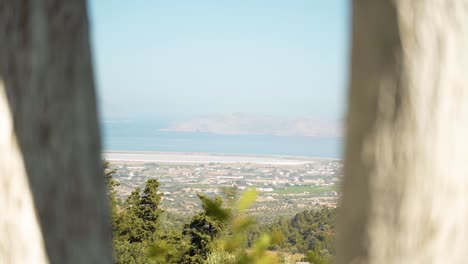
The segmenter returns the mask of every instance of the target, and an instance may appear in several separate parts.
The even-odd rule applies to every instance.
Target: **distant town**
[[[240,156],[218,156],[211,158],[205,154],[201,155],[193,154],[174,155],[168,154],[161,155],[153,154],[153,161],[127,156],[123,157],[115,153],[106,156],[110,163],[110,167],[117,170],[114,178],[121,184],[116,188],[118,197],[122,200],[127,196],[137,187],[142,187],[148,178],[157,178],[161,185],[159,190],[163,193],[162,204],[162,210],[182,215],[189,215],[201,209],[197,193],[203,193],[210,196],[221,195],[226,187],[235,187],[240,191],[255,188],[259,194],[256,202],[249,212],[265,221],[269,221],[281,215],[290,215],[308,209],[326,206],[336,208],[340,195],[340,183],[342,179],[342,161],[333,159],[295,158],[283,158],[251,156],[240,158]],[[149,154],[140,153],[141,156],[148,157]],[[210,159],[217,162],[209,162]]]

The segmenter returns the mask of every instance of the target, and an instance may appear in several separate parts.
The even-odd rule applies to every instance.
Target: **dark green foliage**
[[[189,244],[186,238],[179,230],[173,229],[165,229],[158,235],[158,239],[150,246],[150,257],[158,263],[181,263],[184,254],[189,248]]]
[[[308,261],[314,264],[329,264],[334,263],[333,258],[333,256],[327,253],[320,252],[313,250],[311,250],[307,252],[306,257]]]
[[[113,238],[115,250],[115,263],[157,263],[148,259],[150,246],[157,238],[158,224],[159,217],[162,212],[159,207],[161,199],[161,195],[158,191],[159,183],[156,179],[151,179],[146,182],[146,185],[142,193],[138,187],[129,195],[120,211],[116,212],[116,216],[112,218],[113,234]]]
[[[104,170],[104,174],[107,187],[107,194],[109,198],[110,207],[111,211],[111,219],[113,223],[117,220],[118,216],[118,209],[117,202],[116,193],[115,186],[116,188],[119,184],[115,179],[114,181],[113,176],[116,172],[117,171],[115,169],[111,170],[109,166],[109,162],[105,161],[103,163]]]
[[[217,196],[214,200],[208,198],[204,195],[200,194],[198,194],[198,196],[202,203],[203,212],[202,213],[209,217],[210,217],[219,221],[219,222],[226,221],[229,217],[230,213],[229,210],[222,208],[223,201],[222,201],[221,197]]]
[[[223,208],[222,207],[222,198],[216,197],[213,201],[204,195],[200,194],[198,196],[202,203],[203,211],[193,217],[191,221],[184,227],[183,234],[188,236],[190,240],[190,246],[188,250],[185,254],[182,263],[203,263],[211,251],[211,243],[222,234],[226,226],[224,221],[229,215],[229,211]]]
[[[132,243],[128,241],[124,240],[114,239],[114,244],[115,256],[114,263],[119,264],[142,264],[151,263],[148,258],[148,247],[146,243]]]
[[[112,216],[113,238],[115,250],[115,263],[124,264],[162,263],[166,264],[175,263],[189,264],[206,263],[231,263],[250,264],[277,263],[266,251],[266,249],[305,253],[309,261],[316,264],[332,263],[335,251],[334,246],[334,232],[335,210],[326,208],[315,211],[306,211],[296,214],[292,219],[280,218],[273,224],[266,227],[259,227],[252,218],[246,215],[246,210],[255,202],[257,194],[254,190],[245,191],[239,198],[234,189],[226,189],[224,193],[228,205],[223,204],[223,200],[219,196],[212,199],[204,195],[198,195],[203,210],[191,218],[189,222],[184,225],[184,220],[163,212],[160,207],[162,195],[158,192],[159,182],[154,179],[148,180],[142,192],[138,187],[128,196],[124,203],[118,205],[115,193],[115,187],[119,185],[112,177],[116,170],[110,170],[107,163],[105,163],[106,180],[111,204]]]
[[[146,181],[146,185],[140,198],[138,205],[138,216],[142,221],[142,229],[144,230],[143,239],[147,241],[154,241],[156,232],[158,228],[158,220],[160,215],[162,211],[159,207],[161,200],[161,195],[158,191],[159,183],[156,179],[151,179]]]
[[[319,210],[309,211],[304,211],[297,214],[291,219],[282,218],[278,220],[273,224],[262,230],[258,230],[249,236],[252,237],[259,236],[255,233],[278,231],[282,233],[284,238],[283,242],[278,245],[280,249],[294,253],[299,252],[299,253],[308,254],[322,258],[327,263],[335,253],[335,230],[334,226],[336,214],[336,209],[330,209],[325,207]]]
[[[121,240],[126,241],[130,243],[139,243],[143,242],[146,236],[146,232],[143,228],[144,224],[143,220],[139,216],[139,207],[138,207],[140,200],[140,189],[136,188],[126,200],[124,209],[116,220],[113,224],[114,228],[114,240]]]

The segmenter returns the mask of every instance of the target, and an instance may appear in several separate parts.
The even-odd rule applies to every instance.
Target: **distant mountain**
[[[199,117],[181,121],[175,122],[170,125],[166,128],[161,129],[161,131],[179,132],[203,132],[228,135],[265,135],[288,136],[332,137],[341,137],[342,133],[342,123],[338,121],[323,120],[319,120],[311,118],[290,118],[267,115],[236,113],[236,114],[212,116]]]

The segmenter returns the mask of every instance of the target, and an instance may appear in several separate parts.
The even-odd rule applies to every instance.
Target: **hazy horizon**
[[[105,121],[140,120],[173,122],[183,122],[207,116],[243,113],[254,116],[272,116],[281,119],[307,119],[325,122],[342,120],[345,106],[344,102],[346,82],[349,8],[347,1],[274,1],[258,0],[245,2],[231,1],[151,1],[139,2],[117,1],[108,2],[89,0],[93,52],[95,56],[95,68],[101,119]]]
[[[106,1],[89,0],[93,51],[101,122],[103,126],[104,146],[107,150],[189,151],[200,152],[296,155],[340,157],[347,80],[349,20],[349,1],[265,0],[239,1],[199,0],[163,1]]]

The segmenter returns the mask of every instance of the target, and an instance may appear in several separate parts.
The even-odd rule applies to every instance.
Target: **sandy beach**
[[[161,152],[115,151],[107,151],[102,154],[104,159],[111,161],[143,162],[177,163],[208,163],[212,162],[217,163],[250,163],[261,164],[284,165],[298,165],[316,162],[326,160],[333,160],[325,158],[303,157],[275,156],[229,154],[190,153]]]

